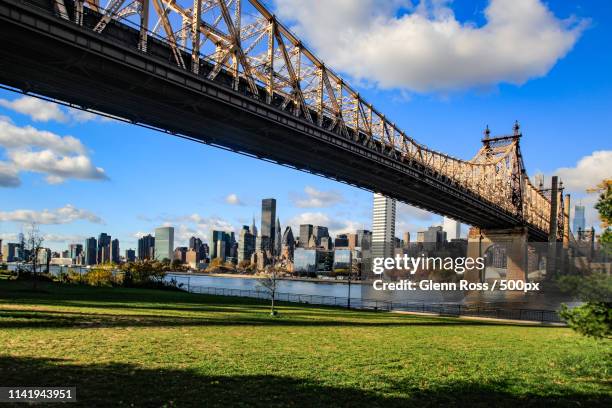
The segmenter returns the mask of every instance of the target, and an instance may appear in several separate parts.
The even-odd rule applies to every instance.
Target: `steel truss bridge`
[[[509,136],[493,137],[486,130],[481,150],[470,160],[462,160],[433,150],[416,142],[322,62],[257,0],[110,0],[103,8],[97,0],[0,0],[0,83],[10,88],[111,116],[345,182],[483,228],[526,227],[532,240],[548,240],[550,225],[559,224],[555,235],[562,240],[564,217],[563,201],[559,195],[555,206],[545,192],[531,184],[521,156],[519,124]],[[557,224],[550,211],[557,206]]]

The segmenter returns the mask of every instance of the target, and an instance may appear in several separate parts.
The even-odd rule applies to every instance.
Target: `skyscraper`
[[[222,231],[213,230],[211,233],[210,246],[210,256],[211,260],[215,258],[221,258],[225,260],[226,258],[231,256],[231,249],[234,245],[235,241],[233,237],[234,236],[233,232],[229,233]],[[224,241],[223,249],[224,253],[219,253],[219,248],[218,241]]]
[[[255,249],[255,237],[251,233],[249,227],[245,225],[241,230],[239,235],[238,250],[238,263],[242,262],[246,260],[250,260],[251,256]]]
[[[372,232],[368,230],[357,230],[356,246],[361,248],[363,250],[369,250],[371,249],[372,237]]]
[[[174,259],[174,227],[161,227],[155,229],[155,259],[162,262],[165,258],[171,261]]]
[[[585,206],[577,205],[576,204],[575,208],[573,224],[573,231],[572,231],[576,236],[578,235],[578,231],[585,231],[586,226],[585,211]]]
[[[275,247],[274,243],[276,235],[275,232],[276,210],[276,200],[272,198],[267,199],[262,199],[262,207],[261,226],[260,235],[263,237],[268,237],[268,239],[262,238],[262,242],[268,242],[269,247],[265,248],[273,251]]]
[[[282,240],[282,252],[281,250],[282,255],[287,257],[288,259],[293,260],[294,251],[295,247],[295,240],[292,231],[291,227],[287,226],[283,235]]]
[[[98,243],[97,262],[99,264],[101,264],[110,262],[110,254],[111,236],[105,233],[101,233],[98,238],[97,245]]]
[[[313,233],[313,225],[309,224],[304,224],[300,225],[300,230],[299,237],[300,247],[307,248],[308,246],[309,240],[311,236]]]
[[[119,243],[119,239],[115,239],[111,241],[110,250],[110,259],[112,263],[119,264],[121,261]]]
[[[89,237],[91,238],[86,239],[84,245],[84,250],[85,254],[84,259],[84,265],[88,266],[91,265],[96,265],[97,259],[98,247],[96,239],[93,237]]]
[[[461,224],[460,222],[450,218],[444,217],[443,222],[443,231],[446,232],[446,239],[449,241],[460,238],[461,234]]]
[[[255,217],[253,217],[252,226],[251,224],[250,232],[252,235],[256,237],[258,235],[258,231],[256,226]]]
[[[150,260],[154,258],[155,241],[155,237],[149,234],[140,238],[138,241],[138,260]]]
[[[330,237],[329,236],[328,228],[323,226],[314,226],[313,230],[313,234],[315,237],[316,242],[317,246],[321,245],[321,242],[322,238]]]
[[[75,262],[76,260],[83,251],[83,245],[81,244],[70,244],[69,247],[69,257]]]
[[[203,243],[201,239],[194,236],[190,238],[189,243],[189,249],[195,251],[197,260],[198,262],[201,260],[205,259],[207,255],[206,247]]]
[[[282,242],[280,221],[278,217],[276,219],[275,231],[276,237],[274,241],[274,254],[275,256],[279,256],[281,255],[282,247]]]
[[[447,236],[442,226],[431,226],[424,232],[423,236],[425,247],[429,249],[437,249],[447,240]]]
[[[127,249],[125,252],[125,258],[126,262],[134,262],[136,258],[136,252],[132,249]]]
[[[372,225],[373,229],[372,234],[372,258],[383,257],[392,257],[394,252],[395,227],[396,209],[396,201],[375,192],[373,200],[373,218]]]

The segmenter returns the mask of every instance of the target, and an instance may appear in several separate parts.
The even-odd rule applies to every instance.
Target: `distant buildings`
[[[210,256],[211,260],[217,258],[219,258],[225,261],[228,258],[234,258],[237,254],[232,254],[235,241],[234,234],[221,231],[214,230],[211,232],[210,247]]]
[[[98,238],[97,242],[98,246],[97,251],[97,263],[102,264],[110,262],[111,248],[111,236],[105,233],[101,233]]]
[[[341,234],[337,235],[334,241],[334,247],[337,248],[348,248],[349,246],[349,239],[347,235],[348,234]]]
[[[579,231],[585,231],[586,225],[585,210],[585,206],[577,205],[576,204],[575,208],[573,224],[573,233],[577,236],[579,233]]]
[[[305,248],[296,248],[294,253],[293,272],[298,275],[307,275],[329,274],[335,271],[346,273],[351,269],[351,251],[347,249],[335,250],[329,250]]]
[[[110,258],[111,262],[117,264],[121,263],[120,249],[119,244],[119,239],[115,239],[111,241],[110,250]]]
[[[179,247],[175,248],[174,253],[173,260],[178,260],[183,264],[187,263],[186,260],[186,256],[188,251],[188,247]]]
[[[443,222],[443,229],[446,234],[446,238],[449,242],[453,239],[457,239],[461,237],[461,222],[457,221],[450,218],[444,217]]]
[[[372,232],[368,230],[357,230],[357,234],[356,247],[358,247],[362,249],[363,250],[369,250],[371,249],[372,241]]]
[[[281,256],[286,259],[290,260],[294,260],[294,252],[296,243],[294,237],[291,227],[287,226],[283,234],[282,243]]]
[[[276,228],[275,224],[276,218],[276,201],[274,198],[262,199],[261,228],[259,232],[262,238],[261,242],[262,246],[261,250],[274,250],[274,243],[276,236],[275,230]]]
[[[351,234],[347,234],[348,244],[348,248],[352,250],[359,246],[357,243],[358,239],[358,235],[355,233],[349,233]]]
[[[89,237],[91,238],[86,239],[84,245],[84,257],[83,262],[85,266],[97,265],[97,257],[98,249],[97,240],[93,237]]]
[[[250,261],[251,256],[255,250],[255,236],[251,232],[249,227],[245,225],[241,230],[239,235],[238,250],[238,263],[249,260]]]
[[[405,232],[403,235],[403,240],[404,246],[408,246],[406,245],[410,244],[410,240],[411,236],[410,237],[410,232]]]
[[[280,256],[282,249],[282,242],[280,221],[278,217],[276,218],[275,233],[275,238],[273,242],[274,248],[274,255],[276,256]]]
[[[155,229],[155,259],[159,261],[168,260],[172,261],[174,256],[174,227],[160,227]]]
[[[427,248],[432,249],[437,249],[448,240],[447,239],[446,232],[444,231],[442,226],[430,226],[427,230],[422,232],[423,242]]]
[[[155,251],[155,239],[156,238],[149,234],[138,239],[138,246],[137,251],[138,259],[142,261],[145,260],[150,260],[154,259]]]
[[[396,201],[375,192],[373,200],[372,239],[372,258],[385,257],[392,257],[394,253],[394,249],[396,208]]]
[[[74,264],[78,264],[80,259],[81,259],[81,255],[83,251],[83,245],[81,244],[70,244],[69,247],[69,256],[72,260]]]
[[[208,245],[204,243],[201,239],[194,236],[190,238],[189,243],[189,250],[193,250],[197,259],[195,260],[198,262],[207,258],[208,256]]]
[[[300,224],[299,242],[299,246],[303,248],[307,248],[310,238],[313,233],[313,225],[309,224],[302,224],[301,226]]]
[[[136,258],[136,251],[132,249],[127,249],[125,252],[125,261],[128,262],[135,262]]]
[[[7,243],[2,247],[2,251],[3,261],[6,262],[16,262],[20,260],[19,257],[19,251],[20,245],[17,243]]]

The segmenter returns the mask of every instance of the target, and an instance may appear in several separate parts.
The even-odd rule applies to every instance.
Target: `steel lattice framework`
[[[103,35],[109,23],[113,20],[136,27],[139,33],[135,47],[146,53],[152,41],[162,41],[171,48],[170,62],[183,69],[213,81],[219,81],[258,100],[277,107],[301,119],[348,139],[355,140],[395,160],[420,165],[430,174],[452,185],[467,189],[485,201],[499,207],[523,222],[543,231],[548,231],[550,223],[551,199],[531,183],[524,167],[520,149],[520,129],[516,123],[513,135],[492,138],[487,130],[483,139],[483,146],[473,159],[465,161],[433,150],[417,142],[394,124],[318,58],[258,0],[196,0],[192,2],[176,0],[111,0],[103,7],[95,0],[53,0],[57,16],[83,26],[84,14],[89,12],[97,17],[92,30]],[[563,213],[561,201],[559,214]]]

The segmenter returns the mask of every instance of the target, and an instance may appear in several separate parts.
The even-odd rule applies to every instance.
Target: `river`
[[[370,283],[360,284],[352,283],[351,288],[351,299],[362,300],[366,299],[404,303],[442,304],[493,304],[499,307],[552,310],[558,310],[563,302],[571,306],[579,304],[570,298],[555,291],[550,290],[531,293],[492,291],[424,291],[420,290],[412,291],[375,291]],[[223,276],[212,276],[184,273],[169,273],[165,279],[175,279],[178,283],[182,283],[185,290],[204,287],[247,290],[259,290],[258,279],[254,278]],[[348,298],[348,284],[342,281],[328,282],[300,280],[278,280],[278,293],[285,293],[343,298]],[[57,274],[61,271],[61,267],[51,265],[50,273]],[[16,265],[9,264],[9,269],[14,270]],[[84,274],[87,269],[76,267],[81,269]]]

